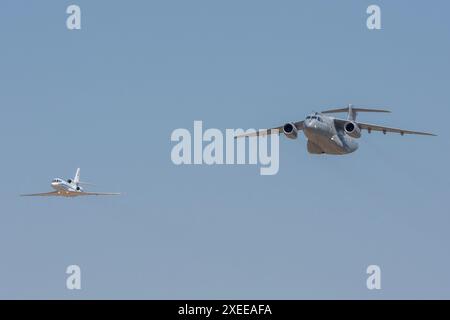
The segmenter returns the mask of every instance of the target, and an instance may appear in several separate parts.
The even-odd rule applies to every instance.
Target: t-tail
[[[80,184],[80,168],[78,168],[75,175],[73,182],[77,185]]]
[[[344,112],[348,114],[347,119],[352,121],[356,120],[357,114],[359,112],[374,112],[389,113],[391,112],[389,110],[379,109],[377,109],[357,108],[350,104],[347,107],[343,108],[328,110],[321,112],[325,114],[330,113],[342,113]]]

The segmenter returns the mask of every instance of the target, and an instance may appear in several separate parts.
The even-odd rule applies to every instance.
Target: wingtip
[[[387,109],[370,109],[368,110],[372,110],[372,112],[388,113],[392,113],[392,111]]]

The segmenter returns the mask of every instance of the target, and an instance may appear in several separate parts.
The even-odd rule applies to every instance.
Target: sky
[[[2,150],[0,160],[0,299],[450,299],[450,244],[449,179],[450,145],[448,137],[450,65],[450,4],[446,1],[317,0],[169,1],[3,0],[0,4],[0,138]],[[280,169],[277,175],[261,176],[255,165],[174,165],[171,160],[171,132],[178,128],[193,129],[194,120],[202,120],[205,128],[263,128],[303,119],[308,113],[351,104],[368,107],[387,107],[392,114],[360,114],[358,119],[370,123],[436,133],[438,137],[363,134],[358,152],[343,156],[317,156],[308,154],[303,134],[296,140],[280,139]],[[120,197],[90,198],[21,198],[18,194],[51,191],[50,182],[55,177],[72,178],[80,166],[82,180],[95,183],[91,191],[123,192]],[[66,8],[73,3],[81,6],[81,30],[66,29]],[[81,269],[82,290],[66,289],[66,267],[77,264]],[[367,30],[367,7],[374,3],[381,7],[382,30]],[[381,290],[366,289],[366,267],[377,264],[381,269]]]

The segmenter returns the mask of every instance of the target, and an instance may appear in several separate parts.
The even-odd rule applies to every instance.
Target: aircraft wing
[[[385,133],[390,132],[394,133],[398,133],[402,135],[407,134],[427,135],[428,136],[437,136],[434,134],[425,132],[406,130],[403,129],[386,127],[377,125],[358,122],[355,122],[359,127],[362,130],[368,130],[369,132],[374,131],[379,131]],[[348,120],[338,119],[334,119],[335,122],[338,127],[343,129]]]
[[[369,131],[380,131],[384,133],[385,134],[386,132],[399,133],[402,135],[407,134],[415,134],[419,135],[436,136],[435,134],[424,132],[417,131],[413,131],[395,128],[391,128],[387,127],[364,123],[356,122],[360,129],[365,129]]]
[[[279,134],[283,132],[283,129],[284,125],[281,126],[268,129],[264,129],[254,132],[250,133],[246,133],[239,135],[235,136],[235,139],[243,137],[247,137],[264,136],[278,133]],[[296,130],[302,130],[303,128],[304,121],[299,121],[292,124],[298,129]]]
[[[117,196],[121,194],[119,193],[108,193],[90,192],[86,192],[82,191],[84,192],[72,192],[78,196]]]
[[[31,194],[23,194],[19,196],[26,197],[43,196],[57,196],[59,195],[58,192],[54,191],[54,192],[41,193]]]

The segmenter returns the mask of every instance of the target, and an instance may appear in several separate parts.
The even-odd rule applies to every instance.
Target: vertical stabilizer
[[[352,121],[356,120],[357,113],[356,110],[354,110],[352,105],[350,103],[348,106],[348,114],[347,119]]]
[[[80,181],[80,168],[78,168],[75,175],[74,180],[73,182],[78,185]]]

